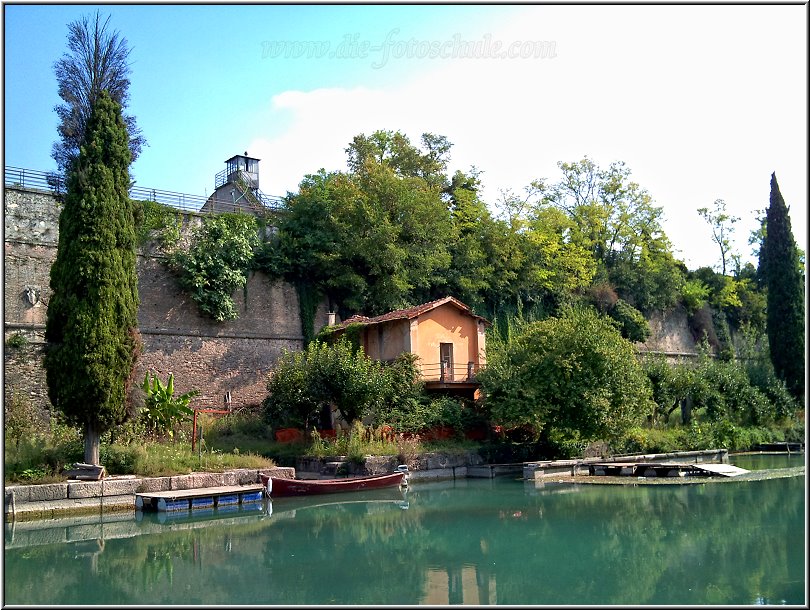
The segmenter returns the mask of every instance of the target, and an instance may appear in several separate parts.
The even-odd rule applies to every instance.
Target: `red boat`
[[[349,478],[329,479],[314,479],[308,480],[280,478],[264,474],[260,475],[262,483],[268,496],[275,497],[310,495],[346,492],[398,486],[407,486],[407,467],[391,474]]]

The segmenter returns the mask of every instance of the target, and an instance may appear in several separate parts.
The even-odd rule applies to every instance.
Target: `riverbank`
[[[333,458],[304,460],[295,467],[278,467],[263,469],[236,469],[218,473],[195,473],[165,477],[108,476],[100,481],[76,481],[39,485],[16,485],[6,487],[4,508],[7,523],[87,515],[100,516],[123,513],[130,517],[135,511],[135,494],[153,492],[254,484],[260,481],[260,474],[289,478],[318,478],[334,476],[334,470],[342,462]],[[765,471],[756,471],[733,477],[692,477],[662,478],[595,476],[587,476],[588,464],[595,462],[652,461],[662,462],[675,460],[699,463],[728,463],[728,450],[712,450],[630,455],[530,462],[510,464],[483,464],[478,454],[464,455],[426,454],[414,462],[410,472],[411,482],[471,478],[492,478],[502,476],[522,477],[526,483],[538,486],[557,483],[632,485],[690,484],[713,482],[746,481],[804,475],[805,466]],[[391,471],[389,461],[394,458],[369,456],[365,469]]]

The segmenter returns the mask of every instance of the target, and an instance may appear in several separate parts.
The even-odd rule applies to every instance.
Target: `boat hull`
[[[401,486],[406,475],[402,471],[390,474],[364,477],[338,479],[306,480],[279,478],[261,474],[261,480],[267,494],[271,497],[300,496],[338,493]]]

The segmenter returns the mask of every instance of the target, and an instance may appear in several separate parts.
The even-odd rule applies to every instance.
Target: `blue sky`
[[[52,170],[51,146],[56,137],[57,90],[52,65],[66,49],[67,23],[99,9],[131,44],[131,113],[135,115],[149,143],[131,169],[138,186],[207,196],[227,157],[245,152],[260,159],[261,189],[272,196],[295,190],[302,177],[319,169],[345,170],[345,148],[353,136],[378,129],[403,130],[415,143],[425,131],[444,135],[453,143],[451,169],[482,169],[485,199],[493,206],[506,188],[518,194],[535,178],[558,179],[557,161],[575,161],[587,155],[602,166],[623,160],[665,213],[665,229],[679,256],[691,268],[719,264],[719,250],[696,210],[722,198],[736,217],[735,250],[750,261],[749,233],[755,226],[755,212],[768,206],[770,173],[775,171],[791,214],[794,237],[807,250],[807,6],[587,5],[540,6],[420,5],[4,5],[4,165]],[[462,57],[477,45],[480,52],[521,53],[537,57]]]

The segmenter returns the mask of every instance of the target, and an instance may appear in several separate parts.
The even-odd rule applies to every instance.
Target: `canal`
[[[56,519],[34,535],[23,529],[24,524],[5,524],[4,604],[144,605],[443,604],[557,605],[574,604],[702,605],[805,604],[805,476],[753,481],[680,485],[606,485],[536,484],[508,478],[413,483],[408,491],[388,490],[307,498],[282,498],[220,513],[183,515],[149,514],[113,517],[100,527]],[[779,468],[804,465],[804,456],[733,456],[731,462],[748,469]]]

